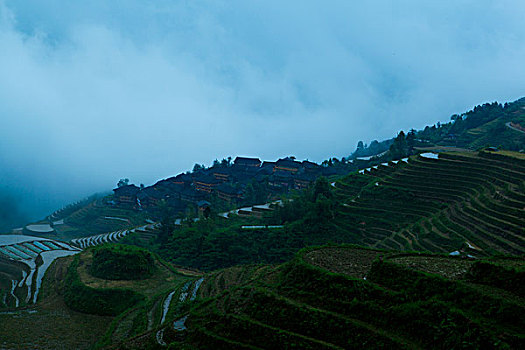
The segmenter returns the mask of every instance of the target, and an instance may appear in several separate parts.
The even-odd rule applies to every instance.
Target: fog
[[[36,219],[67,203],[99,191],[111,191],[120,177],[144,184],[191,169],[194,163],[210,164],[215,158],[242,155],[271,160],[287,155],[316,161],[350,155],[359,140],[392,138],[397,132],[436,123],[485,102],[514,100],[525,95],[525,3],[510,1],[456,1],[452,2],[388,1],[167,1],[91,1],[87,2],[0,0],[0,192],[8,192],[28,219]]]

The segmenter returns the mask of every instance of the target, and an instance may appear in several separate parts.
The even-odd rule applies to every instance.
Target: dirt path
[[[511,122],[507,122],[505,125],[509,128],[518,132],[525,134],[525,131],[521,130],[516,128],[511,125]]]

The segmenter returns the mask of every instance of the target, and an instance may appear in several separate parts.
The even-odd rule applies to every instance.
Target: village
[[[263,203],[271,199],[276,199],[282,194],[294,190],[301,190],[306,188],[320,176],[326,177],[343,174],[348,171],[348,166],[334,166],[331,162],[321,165],[307,160],[297,161],[295,157],[291,156],[274,161],[262,161],[258,158],[242,157],[236,157],[234,161],[214,162],[213,166],[207,168],[197,165],[192,172],[182,173],[176,176],[161,180],[150,186],[138,186],[120,181],[118,187],[113,190],[114,194],[113,200],[108,203],[121,208],[154,211],[162,201],[175,212],[184,213],[190,206],[203,211],[213,202],[217,203],[223,208],[257,204]]]

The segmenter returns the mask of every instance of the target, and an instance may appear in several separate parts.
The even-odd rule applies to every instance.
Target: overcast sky
[[[512,101],[525,95],[525,1],[289,1],[222,1],[128,0],[124,1],[0,0],[0,185],[23,198],[23,205],[33,217],[92,192],[112,189],[119,178],[128,177],[134,183],[150,184],[159,179],[191,169],[195,162],[209,164],[216,158],[239,155],[256,156],[269,160],[288,155],[320,161],[326,158],[348,156],[359,142],[393,137],[397,132],[449,120],[449,116],[488,101]]]

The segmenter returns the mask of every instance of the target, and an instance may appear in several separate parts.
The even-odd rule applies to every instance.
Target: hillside
[[[477,152],[424,154],[367,168],[330,183],[321,179],[308,189],[291,196],[265,218],[252,219],[252,225],[260,225],[258,229],[250,230],[241,229],[247,223],[241,218],[233,217],[228,219],[217,217],[175,228],[172,236],[159,252],[165,258],[175,263],[209,271],[238,264],[283,262],[291,258],[295,252],[304,247],[329,243],[351,243],[369,247],[407,251],[423,251],[479,257],[501,254],[522,255],[525,249],[525,228],[524,160],[519,152]],[[284,228],[266,229],[264,225],[284,225]]]
[[[326,247],[305,249],[290,262],[277,266],[251,266],[230,268],[206,275],[197,293],[197,302],[187,311],[183,310],[163,332],[169,335],[174,347],[183,346],[202,349],[268,349],[285,348],[318,349],[383,348],[401,349],[446,348],[522,348],[525,344],[522,315],[525,310],[523,289],[525,261],[521,259],[494,259],[483,262],[439,255],[409,254],[365,249],[348,246]],[[127,343],[132,348],[139,348],[146,343],[151,344],[151,334]],[[501,287],[497,275],[506,272],[507,279],[516,283]],[[483,269],[485,278],[481,280],[476,272]]]
[[[438,156],[432,154],[413,157],[404,162],[384,164],[347,176],[334,185],[338,205],[332,225],[348,241],[378,248],[440,252],[450,252],[463,249],[477,256],[496,254],[522,254],[525,250],[525,160],[497,153],[481,152],[473,153],[442,153]]]
[[[406,134],[401,133],[395,138],[381,142],[374,141],[368,147],[360,141],[357,151],[346,159],[331,158],[319,164],[307,161],[300,162],[291,156],[272,161],[261,162],[258,158],[237,157],[233,162],[231,158],[216,161],[209,167],[197,164],[192,171],[161,180],[151,186],[139,187],[129,184],[129,180],[122,179],[112,195],[90,197],[57,211],[36,225],[26,227],[26,233],[39,235],[54,239],[69,240],[132,229],[153,221],[161,221],[167,214],[173,218],[197,217],[203,214],[206,206],[214,213],[225,212],[239,207],[265,203],[279,198],[293,196],[293,192],[306,189],[322,176],[332,179],[355,170],[376,166],[381,164],[426,152],[461,151],[476,150],[489,145],[516,151],[525,149],[525,98],[503,105],[496,103],[480,105],[465,113],[453,115],[450,122],[427,127],[421,131],[412,130]],[[340,186],[358,186],[366,180],[350,178],[339,182]],[[47,227],[46,232],[30,231],[32,227]],[[401,245],[405,245],[404,238],[394,237]],[[342,239],[346,242],[360,242],[356,240]],[[437,250],[426,245],[424,249]],[[471,176],[468,170],[463,175]],[[341,241],[337,236],[332,241]],[[320,240],[313,243],[324,243]],[[371,235],[370,240],[376,239]]]
[[[496,102],[479,105],[466,113],[452,115],[450,122],[442,123],[437,123],[431,126],[427,126],[422,130],[410,130],[406,135],[406,142],[402,145],[395,145],[397,139],[391,139],[380,142],[374,140],[367,146],[360,140],[356,150],[349,157],[359,166],[367,167],[370,162],[373,166],[378,163],[397,159],[420,152],[428,151],[461,150],[477,150],[490,146],[508,150],[519,151],[525,149],[525,97],[516,101],[502,105]]]
[[[320,165],[287,158],[263,166],[258,159],[240,157],[243,162],[229,166],[223,162],[141,188],[130,185],[118,187],[113,195],[88,198],[56,212],[38,224],[25,226],[37,236],[4,235],[0,241],[0,347],[75,348],[155,348],[250,349],[298,348],[304,349],[361,348],[524,348],[525,266],[525,154],[509,150],[519,148],[525,136],[520,129],[525,123],[525,99],[507,105],[486,104],[454,118],[453,122],[406,134],[376,145],[384,155],[351,161],[331,159]],[[218,196],[226,184],[249,196],[227,200]],[[171,196],[191,188],[199,200]],[[40,328],[29,335],[21,333],[34,325]],[[490,144],[506,148],[473,150]]]

